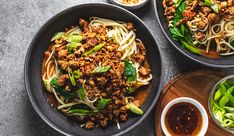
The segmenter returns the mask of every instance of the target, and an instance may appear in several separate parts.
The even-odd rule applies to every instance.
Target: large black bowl
[[[26,56],[24,72],[26,89],[31,102],[34,108],[41,118],[54,129],[66,135],[79,135],[85,136],[98,135],[98,136],[123,134],[132,129],[141,123],[143,119],[147,116],[154,106],[157,100],[160,93],[161,85],[163,74],[162,62],[159,49],[155,40],[151,32],[141,20],[133,14],[126,10],[122,8],[115,6],[107,4],[85,4],[83,5],[79,5],[65,10],[56,15],[44,24],[35,36],[31,43]],[[151,66],[153,76],[152,85],[149,96],[145,102],[142,106],[144,113],[145,114],[141,116],[129,117],[128,121],[124,123],[120,123],[121,129],[122,130],[118,130],[115,124],[112,125],[105,129],[86,130],[80,127],[80,124],[69,119],[56,110],[55,110],[48,104],[43,86],[43,83],[41,79],[41,68],[43,57],[43,52],[48,48],[50,39],[56,32],[65,30],[63,28],[69,27],[73,25],[77,25],[79,18],[83,18],[87,19],[92,16],[95,16],[128,22],[129,21],[133,22],[137,30],[137,36],[142,40],[146,47],[147,51],[147,55],[149,62]]]
[[[154,0],[154,5],[156,16],[157,19],[163,32],[168,40],[169,40],[172,45],[184,55],[189,58],[204,65],[212,67],[223,68],[234,67],[234,54],[233,56],[221,57],[217,59],[214,59],[208,58],[194,54],[185,49],[182,48],[181,44],[173,40],[172,35],[171,37],[170,31],[168,27],[168,21],[167,21],[165,16],[164,15],[164,9],[162,5],[162,0]]]

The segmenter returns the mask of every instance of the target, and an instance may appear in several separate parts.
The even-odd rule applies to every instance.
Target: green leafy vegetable
[[[76,96],[73,92],[69,92],[65,91],[65,89],[59,86],[57,78],[53,77],[55,78],[52,78],[51,83],[52,87],[54,88],[56,92],[63,96],[67,99],[70,99],[75,97]]]
[[[52,37],[51,41],[54,41],[59,39],[66,34],[63,32],[59,32],[57,33]]]
[[[111,67],[112,66],[109,65],[105,66],[98,66],[94,69],[92,73],[104,73],[108,71]]]
[[[232,80],[227,80],[219,84],[219,86],[217,90],[214,94],[213,98],[211,98],[211,102],[212,112],[216,120],[218,120],[223,127],[229,127],[227,128],[234,127],[234,95],[233,97],[234,84]],[[213,99],[214,97],[214,101]]]
[[[81,46],[81,43],[71,42],[73,43],[68,43],[67,46],[69,52],[72,53],[74,52],[74,48],[75,49],[79,46]]]
[[[71,35],[67,38],[67,42],[71,42],[80,43],[82,39],[82,36],[76,35]]]
[[[173,0],[173,1],[175,4],[177,8],[181,3],[183,0]]]
[[[73,74],[74,78],[78,78],[76,79],[80,78],[80,77],[82,74],[80,70],[79,69],[74,71],[73,70]]]
[[[94,53],[100,50],[106,43],[105,41],[104,43],[102,43],[96,46],[92,49],[88,51],[83,54],[82,53],[82,57],[84,57]]]
[[[78,95],[81,100],[84,100],[86,96],[87,92],[85,88],[84,87],[83,85],[81,88],[80,86],[80,89],[78,91]]]
[[[211,7],[211,8],[214,12],[218,13],[218,9],[219,11],[218,6],[218,5],[212,1],[210,0],[201,0],[200,2],[205,5]]]
[[[220,86],[220,90],[223,96],[224,94],[225,96],[226,90],[226,88],[223,82],[222,84],[221,82]]]
[[[102,99],[98,102],[97,107],[99,109],[104,109],[111,100],[112,99],[103,99],[105,98]]]
[[[192,44],[181,39],[182,40],[180,40],[183,46],[184,46],[190,51],[194,53],[200,54],[200,53],[199,49],[193,46],[193,44]]]
[[[234,113],[226,113],[225,116],[226,117],[230,119],[234,120]]]
[[[132,93],[132,92],[136,91],[136,89],[130,86],[131,87],[128,87],[127,91],[128,89],[128,93]]]
[[[73,86],[76,86],[76,82],[73,74],[71,68],[68,68],[68,74],[71,82]]]
[[[219,101],[222,96],[222,94],[219,88],[218,92],[217,90],[214,96],[214,100],[216,101]]]
[[[225,94],[220,100],[219,103],[219,105],[223,110],[225,106],[229,101],[229,99],[228,95]]]
[[[182,34],[181,30],[176,27],[172,27],[174,28],[170,28],[170,31],[172,35],[174,40],[178,41],[179,39],[184,37],[183,32]]]
[[[225,119],[223,120],[221,125],[225,127],[229,127],[233,126],[234,122],[233,120],[229,119]]]
[[[123,75],[126,77],[127,77],[127,81],[132,82],[132,81],[136,81],[137,79],[137,74],[135,66],[134,68],[133,66],[129,61],[125,61],[125,67]]]
[[[88,115],[94,113],[92,110],[82,109],[72,109],[67,112],[69,113],[79,113],[84,115]]]
[[[128,103],[130,104],[127,104],[127,106],[129,109],[131,111],[136,114],[141,115],[144,113],[142,110],[132,103]]]
[[[213,4],[210,6],[213,11],[217,13],[219,12],[219,9],[217,4]]]
[[[227,112],[234,113],[234,107],[227,107],[226,105],[225,110],[226,108]]]
[[[169,29],[171,30],[170,31],[174,40],[176,41],[180,41],[182,45],[182,47],[187,49],[192,52],[196,54],[200,54],[201,53],[199,49],[198,48],[194,46],[192,38],[192,35],[188,27],[183,24],[180,24],[180,26],[175,25],[179,22],[177,21],[181,20],[183,17],[183,13],[186,8],[186,2],[185,1],[181,2],[181,4],[177,7],[175,12],[176,16],[174,18],[172,22],[173,27]]]

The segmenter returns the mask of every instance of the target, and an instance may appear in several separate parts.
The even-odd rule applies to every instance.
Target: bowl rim
[[[150,0],[142,0],[141,2],[134,4],[130,5],[124,4],[120,2],[117,0],[109,0],[117,4],[128,7],[132,7],[139,6],[143,4],[148,1]]]
[[[195,62],[197,62],[206,66],[217,68],[229,68],[234,67],[234,64],[226,64],[224,65],[220,64],[214,64],[207,62],[202,61],[198,59],[195,57],[190,56],[189,54],[191,54],[191,52],[187,53],[177,46],[175,45],[174,40],[169,37],[164,29],[164,27],[163,27],[160,19],[159,16],[157,9],[158,6],[156,1],[158,0],[153,0],[154,2],[154,9],[157,21],[158,21],[160,27],[163,32],[163,33],[168,41],[171,42],[169,43],[173,45],[173,47],[174,47],[182,54],[188,58],[194,61]]]
[[[111,3],[121,7],[125,8],[129,10],[135,10],[140,8],[147,4],[150,0],[143,0],[142,2],[135,4],[131,5],[127,5],[119,2],[116,0],[109,0]]]
[[[143,120],[147,117],[154,107],[158,99],[161,92],[165,72],[164,67],[164,62],[163,62],[161,54],[162,54],[160,47],[159,47],[155,37],[145,23],[138,17],[129,11],[121,7],[111,4],[105,3],[99,2],[101,3],[94,3],[80,4],[73,6],[67,8],[60,11],[51,17],[46,21],[44,23],[39,29],[33,37],[33,38],[29,46],[25,57],[24,66],[24,83],[26,90],[28,96],[33,108],[43,121],[45,122],[51,127],[58,132],[64,135],[70,135],[59,128],[50,121],[48,120],[46,115],[41,112],[41,111],[35,102],[31,92],[30,89],[29,77],[29,73],[28,70],[30,66],[29,64],[30,62],[30,57],[31,53],[33,50],[35,40],[37,39],[37,35],[44,31],[45,30],[45,26],[52,21],[58,16],[63,14],[69,11],[74,9],[79,8],[90,6],[106,6],[119,10],[121,10],[132,16],[144,26],[152,37],[153,37],[154,42],[156,43],[156,47],[155,47],[158,51],[159,59],[161,63],[160,67],[161,69],[160,74],[158,88],[154,91],[159,91],[160,93],[157,94],[153,100],[152,103],[139,120],[138,120],[131,126],[130,126],[124,130],[123,130],[118,133],[114,134],[115,135],[122,135],[128,132],[142,123]]]
[[[180,97],[176,98],[169,102],[164,108],[161,115],[161,121],[160,119],[161,126],[163,131],[166,136],[170,136],[170,134],[167,129],[165,123],[166,114],[170,108],[174,105],[178,103],[185,102],[189,103],[193,105],[200,111],[202,118],[203,122],[202,123],[202,127],[199,133],[198,132],[198,136],[204,136],[206,133],[208,129],[209,120],[208,119],[208,115],[205,109],[201,104],[201,103],[194,99],[189,97]]]
[[[211,115],[212,119],[215,123],[218,127],[219,125],[219,127],[227,132],[232,133],[230,134],[234,134],[234,128],[226,128],[220,125],[220,122],[216,119],[215,118],[211,109],[212,109],[211,106],[212,106],[211,103],[211,99],[214,95],[214,94],[216,91],[220,83],[226,81],[228,79],[234,79],[234,75],[230,75],[226,76],[219,80],[213,87],[209,94],[208,101],[208,106],[209,114]]]

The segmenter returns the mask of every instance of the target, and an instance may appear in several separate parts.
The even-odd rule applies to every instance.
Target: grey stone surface
[[[51,135],[49,136],[61,135],[46,124],[40,118],[33,110],[28,98],[24,87],[23,74],[24,59],[28,47],[33,37],[39,28],[51,17],[62,10],[75,5],[90,2],[108,2],[104,0],[9,0],[0,0],[0,112],[0,135],[3,136],[36,136]],[[177,74],[180,73],[192,70],[203,69],[212,69],[196,63],[186,58],[179,53],[168,43],[163,35],[155,18],[153,6],[153,0],[143,8],[135,12],[134,13],[142,19],[146,23],[153,33],[161,49],[163,58],[165,65],[165,70],[164,85]],[[142,124],[127,134],[130,136],[154,136],[154,111],[152,111],[150,115],[146,118]],[[229,74],[234,73],[231,69],[223,69],[221,70]]]

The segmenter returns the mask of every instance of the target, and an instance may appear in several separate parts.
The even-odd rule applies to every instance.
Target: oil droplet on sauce
[[[172,136],[194,136],[198,135],[201,129],[202,125],[202,117],[200,112],[193,104],[184,102],[182,102],[174,105],[170,108],[166,114],[165,122],[166,126],[167,129]]]

